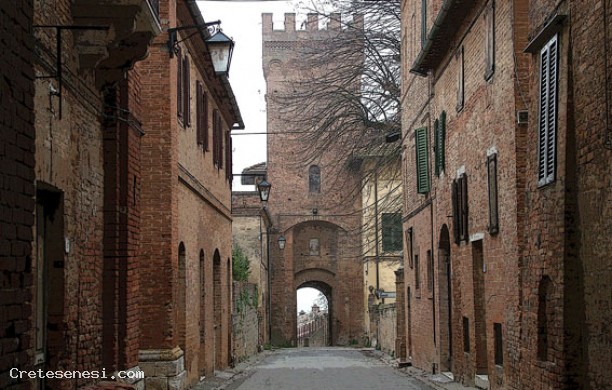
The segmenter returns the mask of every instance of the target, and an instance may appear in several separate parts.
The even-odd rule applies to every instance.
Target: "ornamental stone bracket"
[[[155,0],[74,0],[71,8],[74,24],[85,26],[109,26],[108,30],[83,30],[75,31],[75,48],[78,54],[79,68],[83,71],[91,70],[95,72],[96,86],[99,90],[120,80],[124,77],[125,71],[132,68],[134,63],[146,57],[151,40],[162,32],[159,16],[159,2]]]

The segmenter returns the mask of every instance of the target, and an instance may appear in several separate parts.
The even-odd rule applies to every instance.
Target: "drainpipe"
[[[379,225],[378,220],[379,216],[378,209],[378,163],[375,169],[374,184],[374,196],[375,232],[375,261],[376,267],[375,271],[376,279],[376,296],[379,296],[380,281],[379,274],[379,265],[380,261],[379,246]]]

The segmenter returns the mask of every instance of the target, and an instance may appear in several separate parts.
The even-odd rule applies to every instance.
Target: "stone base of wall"
[[[186,388],[186,383],[187,375],[184,364],[184,352],[179,346],[172,349],[139,350],[139,367],[144,373],[144,389],[149,390],[182,390]]]

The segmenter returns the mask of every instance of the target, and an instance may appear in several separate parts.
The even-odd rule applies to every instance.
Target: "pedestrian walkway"
[[[323,354],[315,359],[323,361],[325,353],[333,353],[359,351],[367,358],[379,360],[383,366],[394,367],[398,374],[404,377],[407,388],[414,388],[416,383],[419,389],[436,390],[475,390],[475,388],[467,387],[453,381],[443,374],[432,375],[413,367],[406,367],[398,368],[396,360],[381,352],[370,348],[359,349],[341,348],[294,348],[266,351],[254,356],[230,369],[218,372],[213,376],[206,378],[192,389],[197,390],[220,390],[225,389],[229,390],[245,388],[243,384],[260,369],[270,370],[270,362],[276,360],[287,361],[291,356],[310,355],[317,353]],[[257,384],[247,383],[250,388],[255,389]],[[298,388],[308,388],[308,384],[301,384]],[[292,385],[299,385],[292,382]],[[314,379],[309,376],[309,380]]]

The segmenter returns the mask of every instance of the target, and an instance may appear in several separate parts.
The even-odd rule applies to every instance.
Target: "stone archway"
[[[297,346],[309,347],[314,346],[329,346],[333,345],[332,337],[333,331],[333,321],[332,323],[333,311],[332,298],[333,294],[332,287],[326,283],[316,280],[311,280],[297,285],[296,292],[303,288],[313,288],[320,292],[325,298],[328,305],[324,308],[318,308],[317,313],[313,308],[312,312],[307,315],[306,324],[300,324],[300,315],[298,312],[297,325]]]

